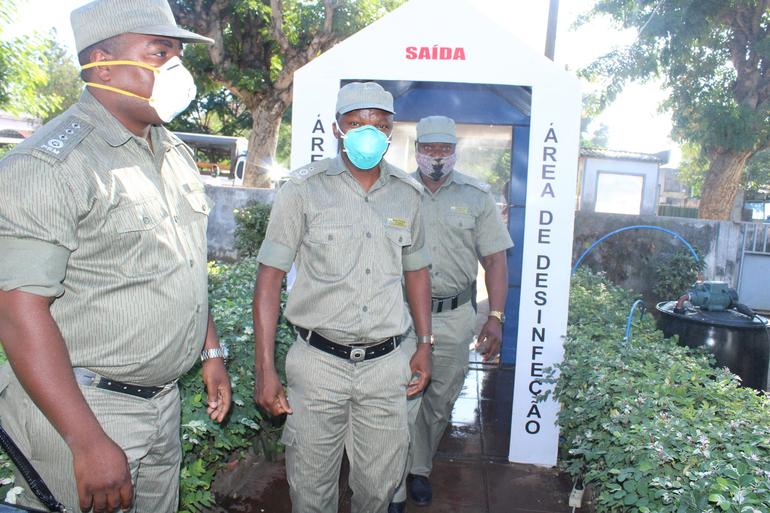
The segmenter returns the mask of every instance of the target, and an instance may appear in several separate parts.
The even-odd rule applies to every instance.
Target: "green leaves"
[[[621,344],[627,315],[634,298],[630,293],[614,286],[601,277],[580,269],[572,279],[568,336],[555,395],[562,405],[559,420],[563,442],[560,449],[563,468],[595,486],[597,511],[622,512],[691,513],[697,511],[744,513],[770,510],[770,428],[770,403],[766,396],[739,387],[735,376],[724,370],[711,368],[709,355],[678,346],[673,340],[664,339],[649,317],[635,324],[632,339],[626,344]]]
[[[182,418],[181,435],[184,455],[182,464],[180,498],[180,511],[194,513],[213,505],[214,498],[209,488],[216,472],[229,462],[240,458],[244,451],[260,447],[267,458],[273,458],[282,448],[278,442],[280,427],[275,426],[263,416],[252,399],[254,383],[254,346],[251,304],[257,266],[255,259],[247,258],[231,266],[209,262],[209,302],[220,339],[230,347],[231,360],[228,364],[233,393],[233,403],[230,414],[223,425],[216,424],[206,415],[205,396],[199,365],[179,381],[182,398]],[[276,367],[285,384],[284,358],[295,336],[282,316],[279,321],[276,339]]]

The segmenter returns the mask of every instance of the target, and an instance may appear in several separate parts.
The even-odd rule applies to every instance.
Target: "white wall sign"
[[[558,436],[555,422],[558,406],[554,401],[534,402],[546,386],[541,382],[543,369],[560,361],[566,327],[578,152],[581,97],[577,80],[544,57],[535,53],[508,31],[463,0],[412,0],[405,5],[336,46],[296,72],[294,83],[291,162],[293,168],[336,154],[337,146],[331,130],[336,96],[342,80],[362,80],[434,82],[523,86],[532,89],[531,108],[521,297],[509,460],[519,462],[555,466]],[[440,23],[436,23],[436,13],[440,13]]]

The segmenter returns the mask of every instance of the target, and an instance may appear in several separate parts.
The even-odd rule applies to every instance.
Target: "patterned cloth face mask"
[[[174,56],[160,67],[155,67],[139,61],[124,60],[98,61],[87,64],[81,67],[82,70],[100,66],[115,65],[130,65],[152,70],[155,74],[151,98],[146,98],[125,90],[102,84],[86,82],[89,86],[114,92],[147,101],[153,108],[163,122],[169,122],[188,107],[190,103],[195,97],[197,89],[193,78],[189,71],[183,65],[179,57]]]
[[[415,157],[421,173],[427,177],[434,181],[438,181],[451,172],[456,162],[457,157],[455,152],[450,155],[439,157],[435,157],[417,152]]]

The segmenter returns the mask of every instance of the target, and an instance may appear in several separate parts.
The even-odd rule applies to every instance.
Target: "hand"
[[[222,358],[212,358],[202,362],[202,376],[207,392],[207,413],[214,422],[221,423],[230,410],[232,394],[230,381]]]
[[[126,512],[132,507],[134,490],[126,456],[123,450],[107,436],[103,435],[95,441],[91,440],[81,448],[72,450],[74,471],[79,500],[80,509],[84,512],[93,509],[93,513],[111,513],[119,508]]]
[[[261,407],[273,416],[277,416],[286,413],[292,415],[293,411],[290,407],[282,385],[275,369],[262,372],[257,371],[256,375],[254,395],[254,401]]]
[[[476,347],[477,351],[481,354],[484,362],[496,359],[499,355],[502,336],[502,327],[500,323],[496,318],[490,317],[483,326],[477,338]]]
[[[423,391],[429,383],[432,367],[431,344],[417,344],[417,348],[410,361],[410,367],[413,375],[417,374],[418,378],[409,382],[407,389],[407,397],[414,397]]]

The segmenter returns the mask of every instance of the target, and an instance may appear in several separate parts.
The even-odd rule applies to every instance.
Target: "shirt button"
[[[328,240],[331,241],[335,238],[334,237],[333,234],[329,234],[328,236]]]
[[[367,238],[371,238],[372,236],[371,232],[367,232],[366,235]]]
[[[194,266],[194,262],[191,258],[191,260],[189,260],[189,264],[191,268],[192,267]]]
[[[363,312],[367,312],[368,311],[368,307],[367,306],[363,306],[362,309]]]
[[[369,198],[367,196],[366,198],[365,196],[364,201],[368,203],[369,202]]]
[[[175,223],[178,223],[179,222],[178,218],[179,217],[175,215],[174,217],[173,215],[173,219]]]
[[[368,274],[366,275],[371,274],[371,269],[367,268],[365,271],[365,273]]]
[[[145,225],[149,225],[151,223],[151,219],[148,217],[143,217],[143,222]]]
[[[200,313],[201,309],[201,307],[202,306],[198,305],[196,307],[196,313]]]

